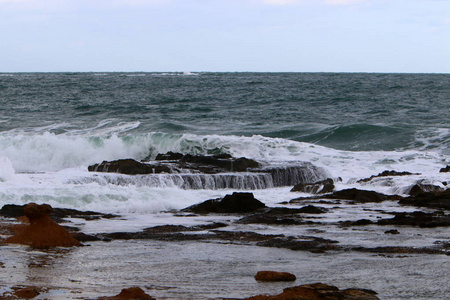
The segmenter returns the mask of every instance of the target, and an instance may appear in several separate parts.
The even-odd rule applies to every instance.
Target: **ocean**
[[[94,222],[84,225],[85,233],[137,230],[154,225],[178,222],[196,223],[171,216],[167,213],[239,190],[253,192],[256,198],[270,206],[297,197],[290,192],[291,186],[258,185],[253,189],[243,184],[241,188],[219,188],[213,184],[190,189],[181,186],[173,177],[163,174],[152,174],[154,180],[145,180],[140,176],[88,172],[87,167],[95,163],[126,158],[153,160],[158,153],[175,152],[206,155],[229,154],[235,157],[247,157],[269,165],[288,166],[301,162],[311,163],[335,180],[337,189],[354,187],[386,193],[403,195],[418,181],[444,187],[442,183],[449,180],[448,173],[439,173],[440,169],[450,164],[450,74],[299,73],[183,73],[0,73],[0,207],[5,204],[47,203],[53,206],[122,214],[122,221]],[[343,256],[342,262],[334,261],[327,277],[343,284],[348,281],[357,283],[345,264],[354,264],[360,275],[368,270],[361,267],[379,259],[372,257],[357,265],[351,256]],[[413,281],[397,294],[384,291],[382,273],[390,271],[390,263],[380,262],[381,272],[373,284],[365,280],[366,287],[383,290],[384,299],[411,299],[411,291],[426,286]],[[259,251],[272,252],[249,247],[250,263],[255,268],[261,264],[287,267],[294,259],[294,253],[283,250],[284,261],[262,259]],[[363,184],[356,181],[377,174],[385,170],[407,171],[421,176],[400,176],[389,181],[373,181]],[[238,283],[233,281],[215,289],[206,280],[201,286],[207,290],[199,300],[225,293]],[[441,273],[433,277],[438,287],[416,299],[441,299],[443,285]],[[186,286],[172,299],[196,299],[200,291],[193,289],[191,282],[183,282]],[[15,254],[25,257],[27,251],[14,248],[7,253],[8,261],[15,262]],[[224,253],[239,263],[239,250],[230,245]],[[249,296],[262,286],[247,282],[252,287],[234,291]],[[150,242],[155,248],[171,253],[176,250],[165,244]],[[321,280],[313,262],[306,265],[313,279]],[[100,280],[104,286],[112,285],[109,279],[103,275],[91,281]],[[103,250],[91,247],[92,256],[99,259]],[[114,255],[121,252],[121,243],[110,246]],[[197,267],[208,268],[204,259],[194,260]],[[135,247],[141,256],[147,246],[137,243]],[[134,282],[121,272],[117,277],[127,283]],[[237,271],[242,265],[233,265],[241,280],[247,271]],[[84,286],[93,296],[102,289]],[[439,230],[436,238],[449,239],[448,235]],[[329,258],[321,255],[320,264],[331,263]],[[165,261],[157,268],[161,273],[169,263]],[[426,258],[415,258],[419,266],[425,264]],[[228,262],[218,262],[217,268],[224,268]],[[432,264],[443,265],[442,256]],[[425,243],[419,237],[410,243]],[[190,256],[184,247],[180,255]],[[411,268],[403,261],[399,261],[403,268]],[[19,282],[28,278],[16,275]],[[157,291],[169,298],[166,290]],[[301,257],[307,260],[312,258],[303,253]],[[89,271],[96,272],[95,266],[89,266]]]

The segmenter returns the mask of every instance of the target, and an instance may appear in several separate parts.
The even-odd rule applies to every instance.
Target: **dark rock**
[[[88,167],[88,170],[92,172],[104,172],[119,173],[131,175],[142,174],[167,173],[172,173],[172,169],[167,166],[163,165],[152,165],[145,163],[139,162],[133,159],[122,159],[109,162],[105,161],[99,164],[95,164]]]
[[[446,172],[450,172],[450,165],[448,165],[445,167],[440,169],[440,171],[441,173]]]
[[[328,209],[327,209],[323,207],[319,207],[311,205],[307,205],[309,206],[305,206],[299,209],[299,213],[316,214],[320,214],[328,212]]]
[[[0,215],[6,217],[12,218],[16,218],[20,217],[24,215],[24,210],[23,212],[24,206],[25,205],[19,205],[5,204],[0,210]]]
[[[295,281],[297,277],[293,274],[286,272],[266,271],[258,271],[256,275],[255,276],[255,280],[260,281]]]
[[[373,179],[379,177],[384,177],[399,176],[416,175],[420,175],[420,173],[416,173],[404,172],[399,172],[392,170],[386,170],[376,175],[374,175],[369,178],[362,179],[357,181],[358,183],[371,181]]]
[[[400,232],[398,230],[394,229],[386,231],[383,233],[388,234],[392,234],[397,235],[395,234],[400,234]]]
[[[338,199],[345,200],[352,200],[359,203],[376,202],[381,202],[387,200],[391,198],[390,196],[373,191],[364,190],[360,190],[355,188],[352,188],[334,192],[334,193],[329,195],[325,195],[324,198]]]
[[[301,217],[293,215],[276,215],[261,213],[263,214],[256,214],[247,216],[237,221],[237,223],[244,224],[258,224],[279,225],[299,225],[308,224],[309,222],[303,221]]]
[[[315,194],[332,193],[335,187],[333,179],[329,178],[327,178],[327,179],[313,183],[300,183],[294,186],[291,190],[291,192],[301,192]]]
[[[336,245],[337,241],[331,240],[315,237],[298,237],[300,238],[292,237],[281,237],[275,238],[257,243],[258,246],[284,248],[299,251],[309,251],[315,253],[323,253],[330,250],[338,250],[341,248]]]
[[[420,194],[430,192],[442,191],[445,190],[441,187],[435,185],[429,184],[417,183],[411,187],[408,193],[412,196],[416,196]]]
[[[363,289],[353,289],[339,290],[337,287],[320,283],[316,283],[314,284],[309,284],[287,288],[283,290],[283,293],[272,296],[261,295],[243,299],[244,300],[308,300],[380,300],[376,295],[377,293],[371,290]]]
[[[449,254],[445,249],[441,249],[422,247],[421,248],[415,247],[387,246],[383,246],[381,247],[370,248],[360,247],[352,248],[352,250],[360,252],[376,253],[391,254],[442,254],[449,255]]]
[[[87,220],[96,220],[102,218],[110,219],[111,218],[116,218],[120,216],[116,215],[110,214],[105,214],[97,212],[89,211],[81,211],[73,209],[58,208],[54,208],[50,213],[52,220],[58,223],[62,222],[64,218],[79,218]],[[8,204],[3,206],[0,210],[0,215],[11,218],[16,218],[20,217],[24,215],[24,205],[16,205]]]
[[[76,232],[78,233],[72,233],[72,236],[80,242],[85,242],[98,241],[102,240],[98,237],[93,235],[88,235],[84,233],[80,232]]]
[[[266,206],[263,203],[256,199],[254,197],[252,193],[241,193],[235,192],[231,195],[227,195],[221,199],[216,199],[208,200],[199,204],[194,205],[187,208],[183,209],[183,211],[198,213],[246,213],[253,212]]]
[[[175,153],[170,151],[165,154],[158,154],[155,159],[155,160],[159,161],[160,160],[178,160],[182,159],[184,155],[181,153]]]
[[[450,189],[439,192],[430,192],[420,193],[414,196],[411,196],[400,200],[398,204],[406,205],[432,208],[439,209],[443,209],[450,210]]]
[[[395,217],[390,219],[382,219],[377,222],[378,225],[403,225],[425,227],[435,227],[450,226],[450,215],[446,215],[416,211],[411,213],[395,213]]]
[[[341,226],[347,227],[352,226],[364,226],[374,224],[373,221],[366,219],[359,219],[361,220],[353,221],[345,221],[341,223]]]

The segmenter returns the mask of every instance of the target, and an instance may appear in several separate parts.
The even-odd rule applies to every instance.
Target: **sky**
[[[199,72],[203,71],[218,72],[389,72],[412,73],[450,73],[450,0],[0,0],[0,72]]]

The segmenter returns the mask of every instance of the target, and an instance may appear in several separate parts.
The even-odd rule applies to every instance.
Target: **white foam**
[[[6,157],[0,157],[0,181],[8,181],[14,178],[15,174],[15,171],[10,160]]]

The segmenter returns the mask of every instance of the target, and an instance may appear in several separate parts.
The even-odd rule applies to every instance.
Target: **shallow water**
[[[3,267],[0,277],[1,288],[12,285],[34,285],[47,287],[51,289],[48,293],[41,294],[37,299],[75,299],[118,294],[123,287],[139,286],[156,299],[209,299],[227,297],[246,297],[259,294],[279,294],[285,287],[318,282],[329,283],[342,289],[354,287],[372,289],[378,292],[380,299],[445,299],[450,293],[448,282],[450,271],[450,261],[446,255],[377,255],[352,252],[318,254],[280,249],[212,243],[185,242],[137,241],[114,241],[109,243],[101,242],[92,242],[90,246],[63,250],[39,251],[22,246],[1,246]],[[297,276],[297,282],[277,283],[262,283],[255,281],[254,276],[259,270],[275,270],[291,272]]]

